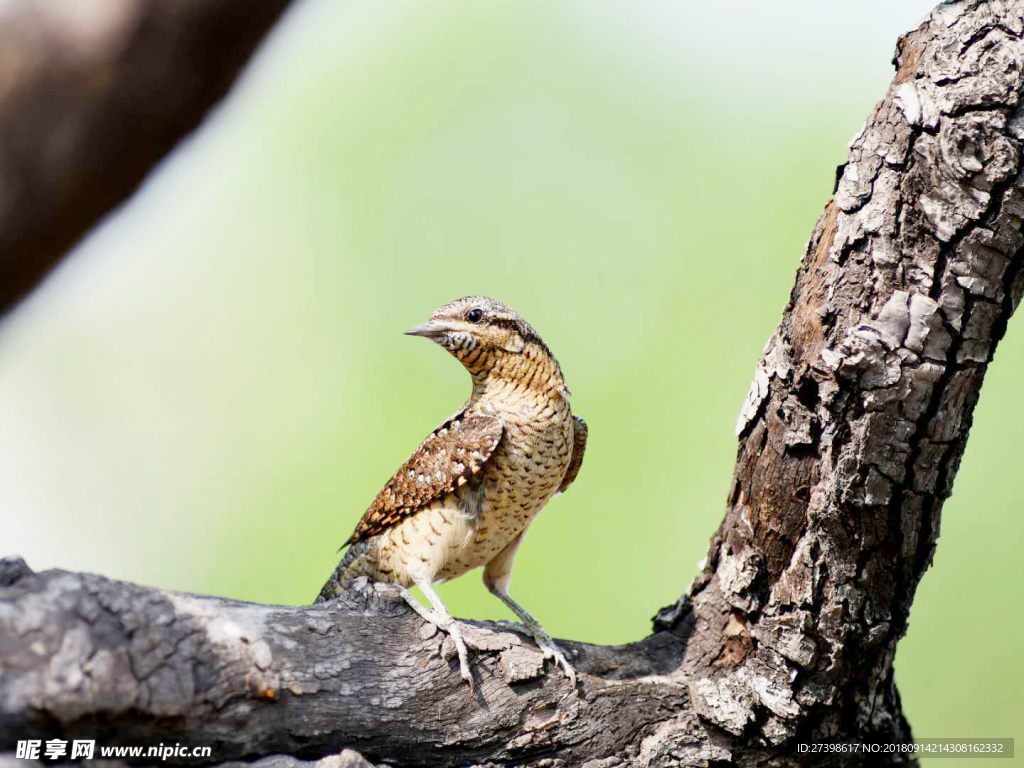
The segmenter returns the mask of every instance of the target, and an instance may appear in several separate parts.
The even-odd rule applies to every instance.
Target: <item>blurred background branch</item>
[[[288,0],[74,0],[6,0],[0,4],[0,315],[28,293],[90,228],[133,193],[148,172],[196,126],[229,89],[259,43],[288,5]]]

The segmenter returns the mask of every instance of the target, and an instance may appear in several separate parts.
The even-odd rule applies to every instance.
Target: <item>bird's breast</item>
[[[503,419],[502,439],[480,472],[468,483],[411,516],[379,538],[378,570],[388,580],[411,583],[419,579],[448,580],[488,563],[521,534],[557,490],[570,462],[573,438],[572,420],[567,404],[533,407],[488,408],[485,412]]]
[[[498,413],[504,424],[503,438],[483,471],[482,483],[485,495],[480,522],[481,536],[495,535],[500,539],[510,541],[529,525],[533,518],[557,490],[570,462],[572,446],[572,421],[567,404],[560,400],[549,400],[545,402],[526,406],[519,403]]]

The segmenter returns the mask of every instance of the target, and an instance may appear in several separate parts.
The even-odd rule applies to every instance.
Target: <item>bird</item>
[[[406,335],[429,338],[460,361],[472,378],[472,392],[463,406],[433,431],[382,488],[344,545],[349,547],[315,601],[324,602],[340,596],[358,576],[396,585],[405,601],[422,618],[450,635],[458,654],[460,675],[475,689],[461,624],[454,619],[433,587],[483,566],[483,584],[521,620],[517,627],[533,638],[546,659],[552,659],[576,688],[577,674],[562,649],[534,618],[508,594],[513,562],[531,523],[552,497],[566,491],[580,472],[588,436],[587,422],[570,410],[570,392],[558,362],[538,333],[513,308],[486,296],[466,296],[440,306],[426,322],[405,331]],[[408,590],[416,585],[433,608],[427,610]]]

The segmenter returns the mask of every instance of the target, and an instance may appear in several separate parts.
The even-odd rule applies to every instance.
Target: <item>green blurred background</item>
[[[740,4],[729,11],[683,2],[306,2],[286,18],[228,103],[0,329],[0,554],[22,553],[33,567],[83,569],[162,587],[279,603],[309,603],[336,562],[335,552],[390,472],[468,394],[469,378],[440,348],[399,334],[453,297],[484,292],[512,304],[539,330],[558,356],[592,433],[581,479],[540,516],[518,558],[512,592],[557,636],[618,644],[647,634],[650,616],[685,590],[721,517],[735,452],[734,423],[762,348],[778,322],[806,239],[831,191],[834,167],[889,82],[896,35],[917,26],[931,2]],[[1023,737],[1019,550],[1024,529],[1016,436],[1024,426],[1024,332],[1013,323],[987,381],[953,499],[946,506],[935,564],[920,589],[896,666],[906,711],[918,737]],[[477,618],[508,617],[472,574],[440,589],[455,614]]]

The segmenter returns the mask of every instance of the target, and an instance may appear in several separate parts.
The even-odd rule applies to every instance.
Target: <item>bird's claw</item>
[[[402,597],[413,610],[426,622],[436,627],[450,636],[455,646],[458,655],[461,677],[467,681],[472,691],[476,690],[475,682],[471,673],[468,660],[468,650],[462,633],[461,624],[453,618],[448,618],[441,615],[436,611],[425,608],[412,596],[408,589],[400,587],[399,592]]]
[[[507,622],[510,626],[533,638],[537,646],[542,652],[545,659],[552,659],[561,668],[573,687],[577,687],[577,675],[575,669],[569,661],[565,653],[554,640],[538,623],[517,623]]]
[[[538,646],[542,650],[545,659],[553,659],[557,665],[561,667],[564,673],[569,680],[574,689],[577,685],[577,676],[575,670],[560,647],[550,638],[545,639],[535,638]]]
[[[475,682],[470,669],[468,659],[468,650],[462,633],[461,624],[453,620],[445,626],[441,626],[442,630],[447,632],[451,638],[455,646],[459,661],[460,673],[461,677],[468,683],[472,691],[476,690]]]

